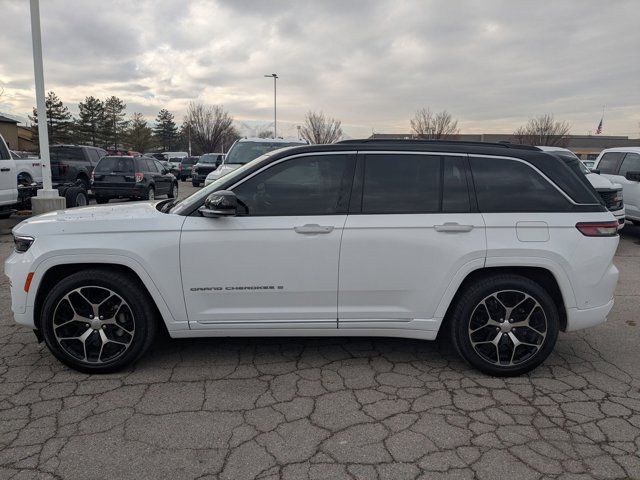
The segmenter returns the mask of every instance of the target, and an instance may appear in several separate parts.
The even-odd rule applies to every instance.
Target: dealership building
[[[633,139],[626,136],[584,135],[567,135],[563,140],[563,146],[574,152],[581,160],[594,160],[603,149],[617,147],[627,147],[631,146],[640,147],[640,138]],[[516,143],[514,136],[511,134],[459,134],[449,139],[465,141],[492,142],[496,143],[501,142],[505,142]],[[375,133],[369,138],[380,139],[410,139],[417,137],[413,134],[409,133],[389,134],[381,134]]]

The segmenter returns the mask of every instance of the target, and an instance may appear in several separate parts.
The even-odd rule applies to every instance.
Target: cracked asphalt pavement
[[[99,376],[79,374],[58,363],[28,329],[13,324],[7,279],[3,275],[0,286],[0,478],[23,479],[309,479],[533,479],[640,478],[640,227],[626,227],[615,261],[621,272],[614,309],[605,325],[560,336],[554,355],[530,375],[502,380],[482,375],[460,361],[444,342],[368,338],[332,339],[219,339],[173,340],[162,337],[139,363],[122,373]],[[5,259],[12,247],[9,235],[0,236],[0,256]]]

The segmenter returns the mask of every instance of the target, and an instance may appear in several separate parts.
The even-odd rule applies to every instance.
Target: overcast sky
[[[239,121],[271,121],[273,104],[272,81],[262,75],[278,72],[278,117],[292,126],[301,122],[307,109],[320,110],[342,121],[348,135],[363,136],[375,132],[409,132],[409,119],[418,108],[448,109],[459,121],[462,132],[511,132],[530,117],[550,112],[571,123],[574,135],[595,131],[605,104],[604,134],[640,135],[640,3],[636,0],[623,1],[581,0],[386,1],[150,0],[41,0],[46,90],[54,90],[75,114],[83,97],[117,95],[127,103],[129,112],[139,111],[151,118],[164,106],[181,118],[188,103],[193,100],[223,105]],[[25,116],[35,103],[28,0],[0,0],[0,88],[4,88],[0,111]]]

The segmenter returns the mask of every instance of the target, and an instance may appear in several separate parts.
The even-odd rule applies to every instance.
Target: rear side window
[[[627,153],[622,163],[620,168],[619,175],[625,176],[627,172],[631,171],[632,172],[640,172],[640,154],[636,153]]]
[[[362,203],[362,213],[368,214],[433,213],[440,211],[440,195],[441,161],[439,156],[404,154],[372,154],[365,157],[365,164]]]
[[[566,211],[570,210],[571,204],[553,185],[527,164],[513,160],[493,158],[483,158],[471,157],[470,162],[476,193],[479,210],[483,212],[543,212]]]
[[[92,149],[87,149],[88,157],[90,161],[93,165],[96,165],[98,161],[99,161],[101,157],[98,150]]]
[[[85,161],[84,155],[81,147],[54,147],[50,149],[50,159],[52,163],[63,161]]]
[[[610,174],[617,174],[620,161],[624,155],[624,152],[608,152],[603,155],[598,164],[598,169],[601,173]]]
[[[106,173],[115,172],[130,173],[134,173],[133,163],[133,159],[125,157],[103,157],[99,162],[95,168],[96,172]]]

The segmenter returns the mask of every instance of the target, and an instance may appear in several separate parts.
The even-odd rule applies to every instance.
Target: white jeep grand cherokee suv
[[[83,372],[111,372],[140,358],[164,323],[171,337],[242,336],[390,336],[431,340],[446,333],[464,359],[483,372],[503,376],[524,374],[543,362],[553,349],[559,330],[570,331],[601,324],[612,307],[618,272],[612,261],[618,243],[617,222],[588,183],[559,159],[534,147],[455,142],[360,140],[327,145],[293,147],[268,153],[232,172],[187,199],[79,208],[45,214],[25,221],[14,228],[15,250],[4,267],[11,280],[12,308],[17,322],[32,328],[60,361]]]

